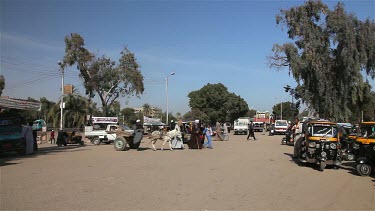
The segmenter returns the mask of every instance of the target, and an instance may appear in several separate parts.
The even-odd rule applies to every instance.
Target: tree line
[[[375,95],[367,77],[375,78],[375,21],[368,18],[363,21],[358,19],[354,14],[345,12],[344,3],[338,3],[332,10],[320,0],[308,0],[299,6],[283,9],[276,16],[276,23],[286,29],[290,42],[273,45],[272,54],[267,58],[270,68],[278,70],[286,68],[297,83],[293,96],[320,116],[342,122],[357,121],[363,115],[363,120],[373,120],[375,115]],[[64,95],[66,124],[79,125],[87,121],[87,116],[98,115],[104,116],[119,115],[128,115],[131,120],[138,118],[130,108],[120,109],[119,97],[140,97],[144,91],[143,76],[134,53],[126,47],[120,52],[120,57],[119,61],[113,61],[104,55],[99,55],[88,50],[85,46],[85,42],[82,36],[75,32],[65,37],[65,53],[60,64],[62,69],[72,66],[76,66],[85,89],[86,97],[79,95]],[[199,119],[203,121],[212,123],[216,121],[231,122],[242,116],[254,116],[256,111],[250,110],[247,102],[240,96],[230,92],[222,83],[208,84],[199,89],[188,94],[190,111],[183,115],[170,115],[173,119],[181,117],[186,120]],[[60,104],[41,98],[42,106],[41,116],[46,118],[55,125]],[[5,78],[0,75],[0,96],[5,86]],[[99,99],[101,110],[92,100],[96,95]],[[275,105],[272,111],[276,114],[279,105]],[[283,114],[289,118],[290,113],[287,109]],[[292,111],[294,117],[298,112]],[[146,104],[145,115],[148,111]],[[291,107],[286,104],[285,108]]]
[[[368,113],[368,107],[374,96],[367,77],[375,78],[375,21],[368,18],[364,21],[360,20],[353,14],[345,11],[344,4],[339,2],[332,10],[320,0],[310,0],[299,6],[280,10],[280,14],[276,14],[276,23],[286,29],[288,36],[291,41],[283,44],[275,44],[272,49],[273,53],[268,58],[269,66],[278,70],[288,68],[290,74],[297,83],[295,97],[299,97],[309,108],[314,110],[322,117],[344,122],[351,121],[353,117],[360,118],[362,111]]]

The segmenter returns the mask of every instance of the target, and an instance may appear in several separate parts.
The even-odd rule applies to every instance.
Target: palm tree
[[[60,107],[59,108],[60,104],[61,103],[56,103],[55,105],[50,108],[47,114],[47,120],[45,121],[49,122],[52,122],[54,128],[56,128],[59,121]]]
[[[69,128],[72,128],[81,126],[84,122],[86,114],[86,111],[88,100],[80,95],[74,94],[68,94],[64,99],[66,106],[64,114],[65,118],[65,124],[63,124]]]
[[[146,104],[143,105],[143,114],[148,117],[151,115],[152,111],[152,109],[150,105],[146,103]]]

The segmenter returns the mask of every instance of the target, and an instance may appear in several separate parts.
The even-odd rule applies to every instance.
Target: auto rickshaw
[[[342,160],[350,161],[354,161],[355,159],[355,154],[356,150],[353,147],[356,138],[356,134],[353,134],[353,130],[354,128],[349,124],[338,123],[338,128],[340,140],[341,148],[341,156]]]
[[[359,175],[364,176],[368,176],[373,172],[375,165],[375,122],[364,122],[360,124],[360,126],[359,130],[357,134],[356,140],[353,147],[356,149],[357,163],[356,169]]]
[[[303,139],[302,144],[299,150],[299,158],[301,162],[306,163],[312,163],[320,165],[319,170],[322,171],[324,170],[327,164],[333,165],[337,168],[341,161],[341,155],[338,128],[336,123],[325,120],[314,120],[307,123],[304,129],[304,137],[300,137]]]
[[[82,140],[82,136],[75,131],[71,131],[69,132],[62,130],[61,129],[58,133],[58,135],[56,143],[59,146],[63,146],[61,145],[67,146],[67,144],[75,144],[84,145],[84,141]]]

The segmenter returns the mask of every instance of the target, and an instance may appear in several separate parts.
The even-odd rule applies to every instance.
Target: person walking
[[[247,140],[249,140],[250,136],[254,138],[254,140],[258,140],[255,138],[254,129],[253,121],[249,121],[251,122],[248,124],[248,135]]]
[[[200,137],[200,134],[201,132],[199,128],[199,120],[195,120],[197,121],[193,122],[192,127],[190,139],[188,145],[189,149],[202,149],[202,145]]]
[[[204,129],[204,133],[207,139],[207,143],[204,144],[204,147],[211,149],[213,149],[212,144],[211,136],[212,134],[212,129],[210,125],[209,125]]]
[[[216,134],[217,136],[216,141],[222,141],[221,132],[221,125],[219,121],[217,121],[216,124]]]
[[[267,130],[267,125],[264,121],[263,124],[263,131],[262,135],[265,135]]]
[[[302,144],[303,140],[302,127],[303,125],[300,123],[298,118],[295,118],[294,122],[294,126],[292,128],[293,133],[294,147],[294,155],[293,153],[294,158],[298,158],[300,155],[301,150],[302,152]]]
[[[50,142],[51,144],[55,144],[56,140],[55,142],[55,137],[54,130],[52,130],[50,134]]]

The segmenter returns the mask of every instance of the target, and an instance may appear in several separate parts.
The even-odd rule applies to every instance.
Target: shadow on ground
[[[8,153],[0,154],[0,167],[3,166],[13,165],[23,163],[19,160],[27,158],[33,158],[49,154],[56,153],[62,153],[60,152],[68,153],[87,150],[84,145],[69,145],[67,146],[60,147],[56,146],[42,147],[38,149],[35,153],[27,155],[21,155],[16,153],[10,152]]]

